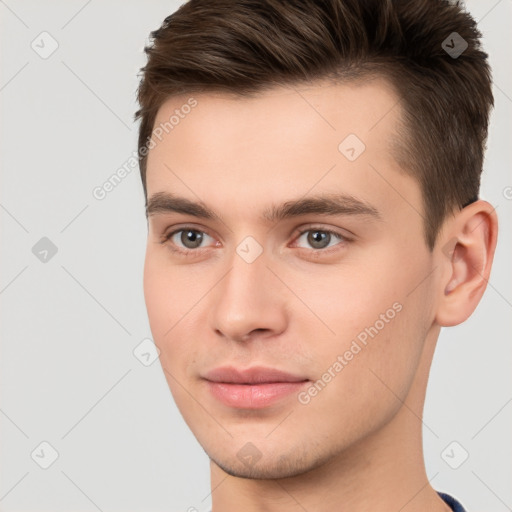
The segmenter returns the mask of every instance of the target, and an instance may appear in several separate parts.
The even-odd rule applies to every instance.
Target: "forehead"
[[[368,78],[346,83],[334,83],[327,81],[270,88],[250,96],[244,96],[215,92],[174,96],[163,103],[157,114],[154,129],[163,128],[162,137],[172,133],[176,141],[189,139],[192,131],[197,146],[214,148],[218,143],[226,141],[248,150],[252,142],[265,143],[269,150],[272,140],[284,150],[288,147],[281,136],[285,130],[290,145],[305,135],[315,135],[313,131],[335,141],[346,133],[353,133],[373,145],[387,135],[392,135],[400,112],[399,101],[391,85],[383,78]],[[192,109],[189,105],[192,99],[195,105]]]
[[[154,147],[148,152],[147,183],[148,195],[171,190],[191,199],[198,199],[215,208],[243,208],[247,211],[262,202],[275,203],[305,194],[314,188],[314,192],[337,192],[349,194],[371,203],[380,202],[391,203],[398,197],[390,193],[389,172],[407,181],[393,157],[392,146],[397,136],[401,110],[398,98],[390,85],[382,78],[334,85],[329,82],[272,88],[250,97],[242,97],[220,93],[206,93],[175,96],[167,100],[158,111],[153,130]],[[414,201],[420,209],[419,198],[410,197]],[[411,194],[419,196],[417,189]]]

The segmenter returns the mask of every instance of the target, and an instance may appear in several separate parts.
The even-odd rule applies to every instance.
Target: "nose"
[[[217,334],[231,340],[238,341],[247,341],[254,338],[260,338],[271,337],[284,331],[287,323],[286,297],[282,282],[276,277],[274,269],[270,270],[271,264],[264,251],[255,261],[249,263],[236,253],[232,257],[230,269],[211,295],[210,323]]]

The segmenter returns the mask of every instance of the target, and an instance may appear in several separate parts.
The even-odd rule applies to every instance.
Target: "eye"
[[[208,242],[209,239],[214,240],[213,238],[203,231],[190,228],[183,228],[178,230],[173,231],[164,237],[163,243],[171,242],[170,248],[178,252],[186,252],[204,248],[206,247],[202,242]]]
[[[312,248],[316,250],[322,250],[348,241],[348,239],[341,235],[341,234],[331,230],[316,228],[309,228],[309,229],[301,231],[297,238],[297,242],[301,240],[301,239],[311,246],[302,248]]]

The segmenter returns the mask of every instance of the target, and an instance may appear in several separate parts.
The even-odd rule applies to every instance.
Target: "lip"
[[[258,409],[266,407],[294,393],[298,393],[303,386],[307,383],[309,379],[276,369],[264,367],[254,367],[246,369],[237,369],[233,367],[220,367],[209,372],[203,377],[206,381],[209,390],[215,398],[230,407],[249,409]]]

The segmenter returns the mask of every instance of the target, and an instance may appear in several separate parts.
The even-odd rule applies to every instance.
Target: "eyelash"
[[[205,231],[189,226],[185,226],[164,235],[160,243],[167,246],[168,249],[174,253],[189,257],[200,255],[203,251],[208,249],[208,247],[204,247],[195,249],[184,249],[179,247],[174,244],[169,244],[169,242],[174,235],[183,231],[192,231],[210,236]],[[298,248],[300,249],[308,251],[316,255],[329,254],[333,251],[340,250],[335,248],[340,245],[345,245],[353,240],[352,239],[336,231],[313,226],[299,231],[293,240],[297,240],[305,233],[316,231],[328,234],[336,238],[340,239],[339,243],[334,245],[335,246],[321,249],[310,249]]]

